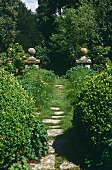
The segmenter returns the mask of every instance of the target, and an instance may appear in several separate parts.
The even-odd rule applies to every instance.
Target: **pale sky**
[[[38,6],[38,0],[20,0],[24,3],[25,3],[27,8],[30,9],[31,9],[32,12],[35,12],[35,10]]]

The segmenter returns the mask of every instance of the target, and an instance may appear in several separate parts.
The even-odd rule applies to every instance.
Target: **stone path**
[[[41,163],[33,164],[35,163],[30,164],[33,170],[55,170],[55,153],[58,152],[58,153],[62,151],[61,150],[66,148],[65,144],[67,143],[66,139],[56,138],[57,137],[63,134],[63,129],[60,128],[59,124],[64,116],[64,111],[60,110],[60,108],[58,107],[51,107],[52,112],[53,110],[53,114],[51,118],[52,119],[45,119],[41,122],[46,123],[50,123],[49,129],[47,131],[49,138],[51,138],[48,143],[49,149],[49,154],[41,159],[40,162]],[[64,162],[60,165],[59,170],[71,170],[69,169],[76,170],[80,170],[80,168],[76,165],[71,162],[67,161],[62,161]],[[63,85],[54,85],[58,88],[63,88]]]

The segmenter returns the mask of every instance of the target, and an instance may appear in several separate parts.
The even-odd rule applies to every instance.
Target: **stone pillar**
[[[89,68],[90,69],[91,60],[86,57],[86,55],[88,52],[87,48],[81,48],[80,53],[81,51],[81,57],[78,61],[77,59],[76,62],[78,65],[82,65]]]
[[[36,59],[34,56],[36,52],[37,51],[33,48],[29,48],[28,51],[31,56],[26,60],[24,60],[25,66],[25,68],[30,67],[31,65],[35,65],[38,69],[39,67],[40,59]]]

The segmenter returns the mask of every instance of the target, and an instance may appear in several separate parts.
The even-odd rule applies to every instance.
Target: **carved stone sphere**
[[[29,48],[28,51],[30,54],[34,55],[36,52],[37,51],[33,48]]]
[[[82,55],[86,55],[88,52],[87,48],[81,48],[81,50],[80,51]]]

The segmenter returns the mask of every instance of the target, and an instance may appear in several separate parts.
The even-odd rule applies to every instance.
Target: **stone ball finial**
[[[81,48],[81,50],[80,51],[83,56],[87,54],[88,52],[87,48]]]
[[[28,51],[30,54],[34,55],[36,52],[37,51],[33,48],[29,48]]]

